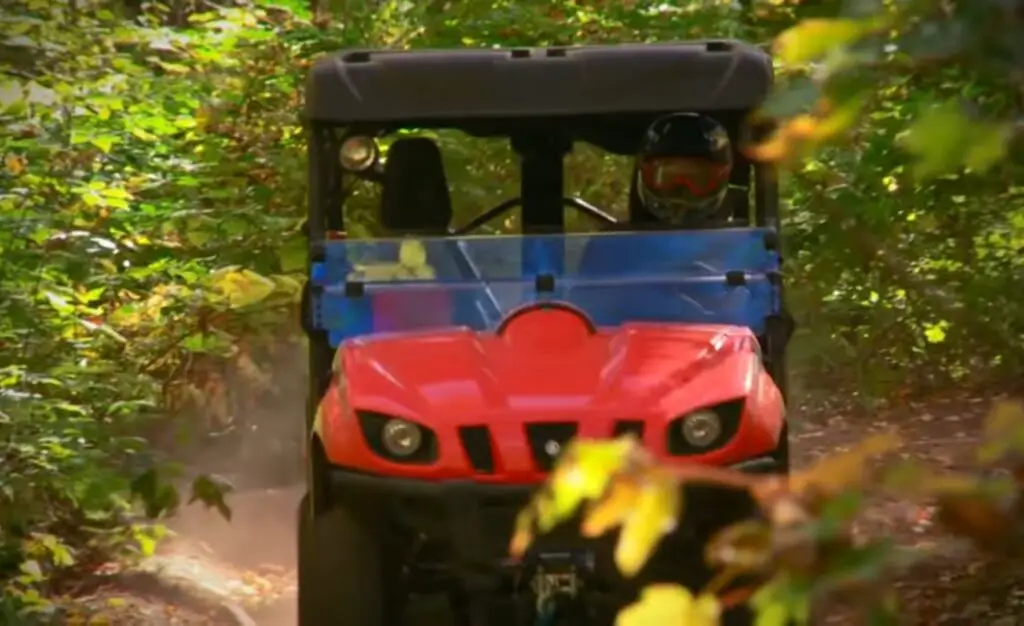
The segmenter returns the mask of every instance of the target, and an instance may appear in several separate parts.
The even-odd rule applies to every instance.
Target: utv
[[[552,623],[554,605],[570,623],[608,624],[640,585],[660,580],[699,585],[710,575],[702,563],[701,544],[716,528],[753,514],[749,499],[724,490],[686,488],[687,516],[637,580],[622,580],[611,563],[608,541],[582,541],[570,527],[543,538],[529,558],[513,564],[504,558],[515,514],[542,481],[569,438],[633,435],[668,463],[708,463],[759,472],[788,472],[788,447],[784,414],[785,350],[792,326],[782,306],[777,183],[773,170],[735,154],[727,201],[732,215],[727,228],[670,232],[636,229],[581,198],[564,196],[563,157],[582,141],[617,155],[633,155],[651,120],[670,112],[698,112],[720,121],[738,148],[752,131],[745,122],[771,89],[773,65],[762,49],[731,40],[664,44],[436,51],[347,51],[316,62],[308,81],[306,111],[309,134],[308,283],[302,311],[309,344],[307,492],[299,511],[299,622],[301,626],[377,626],[409,623],[428,599],[443,597],[445,618],[426,622],[490,625]],[[453,229],[450,192],[437,142],[408,134],[409,129],[455,129],[475,137],[507,138],[520,163],[520,197],[503,200],[463,228]],[[380,184],[379,222],[394,237],[372,240],[347,238],[342,209],[350,182],[361,179]],[[480,236],[479,227],[517,207],[521,211],[522,235]],[[565,234],[566,209],[609,223],[612,233]],[[671,263],[645,264],[642,251],[661,246],[678,250]],[[394,138],[383,158],[379,141]]]

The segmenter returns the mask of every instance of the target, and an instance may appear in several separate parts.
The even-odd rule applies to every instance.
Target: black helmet
[[[732,164],[732,149],[728,133],[722,125],[709,117],[694,113],[670,114],[657,119],[648,129],[643,139],[637,159],[637,190],[644,206],[657,220],[674,224],[686,224],[702,222],[717,213],[728,188]]]

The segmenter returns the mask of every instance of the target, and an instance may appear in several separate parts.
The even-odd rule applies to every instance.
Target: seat
[[[423,137],[397,139],[390,147],[384,166],[381,197],[381,225],[393,235],[446,235],[452,218],[451,199],[440,150],[433,140]]]
[[[381,195],[380,220],[389,237],[430,237],[447,235],[452,216],[451,199],[440,150],[433,140],[423,137],[399,138],[389,148],[384,166]],[[395,291],[373,295],[372,307],[374,332],[406,331],[442,327],[455,323],[458,313],[457,298],[447,286],[438,285],[407,291]],[[457,260],[457,254],[438,253],[437,247],[429,247],[427,261],[439,276],[459,276],[459,270],[453,266]]]

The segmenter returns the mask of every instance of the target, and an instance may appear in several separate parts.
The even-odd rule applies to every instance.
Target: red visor
[[[659,157],[645,160],[639,167],[644,185],[653,192],[672,192],[684,187],[693,196],[707,196],[713,194],[729,176],[730,166],[725,163],[714,163],[690,157]]]

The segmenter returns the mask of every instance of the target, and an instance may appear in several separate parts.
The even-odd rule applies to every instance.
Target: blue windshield
[[[709,231],[608,233],[579,235],[418,238],[327,242],[322,260],[312,265],[313,326],[328,332],[332,346],[357,335],[459,326],[482,330],[494,329],[507,313],[527,303],[545,300],[562,300],[583,309],[599,326],[616,326],[632,321],[731,324],[747,326],[760,333],[768,316],[780,312],[777,278],[779,255],[768,243],[771,232],[765,229],[730,229]]]

